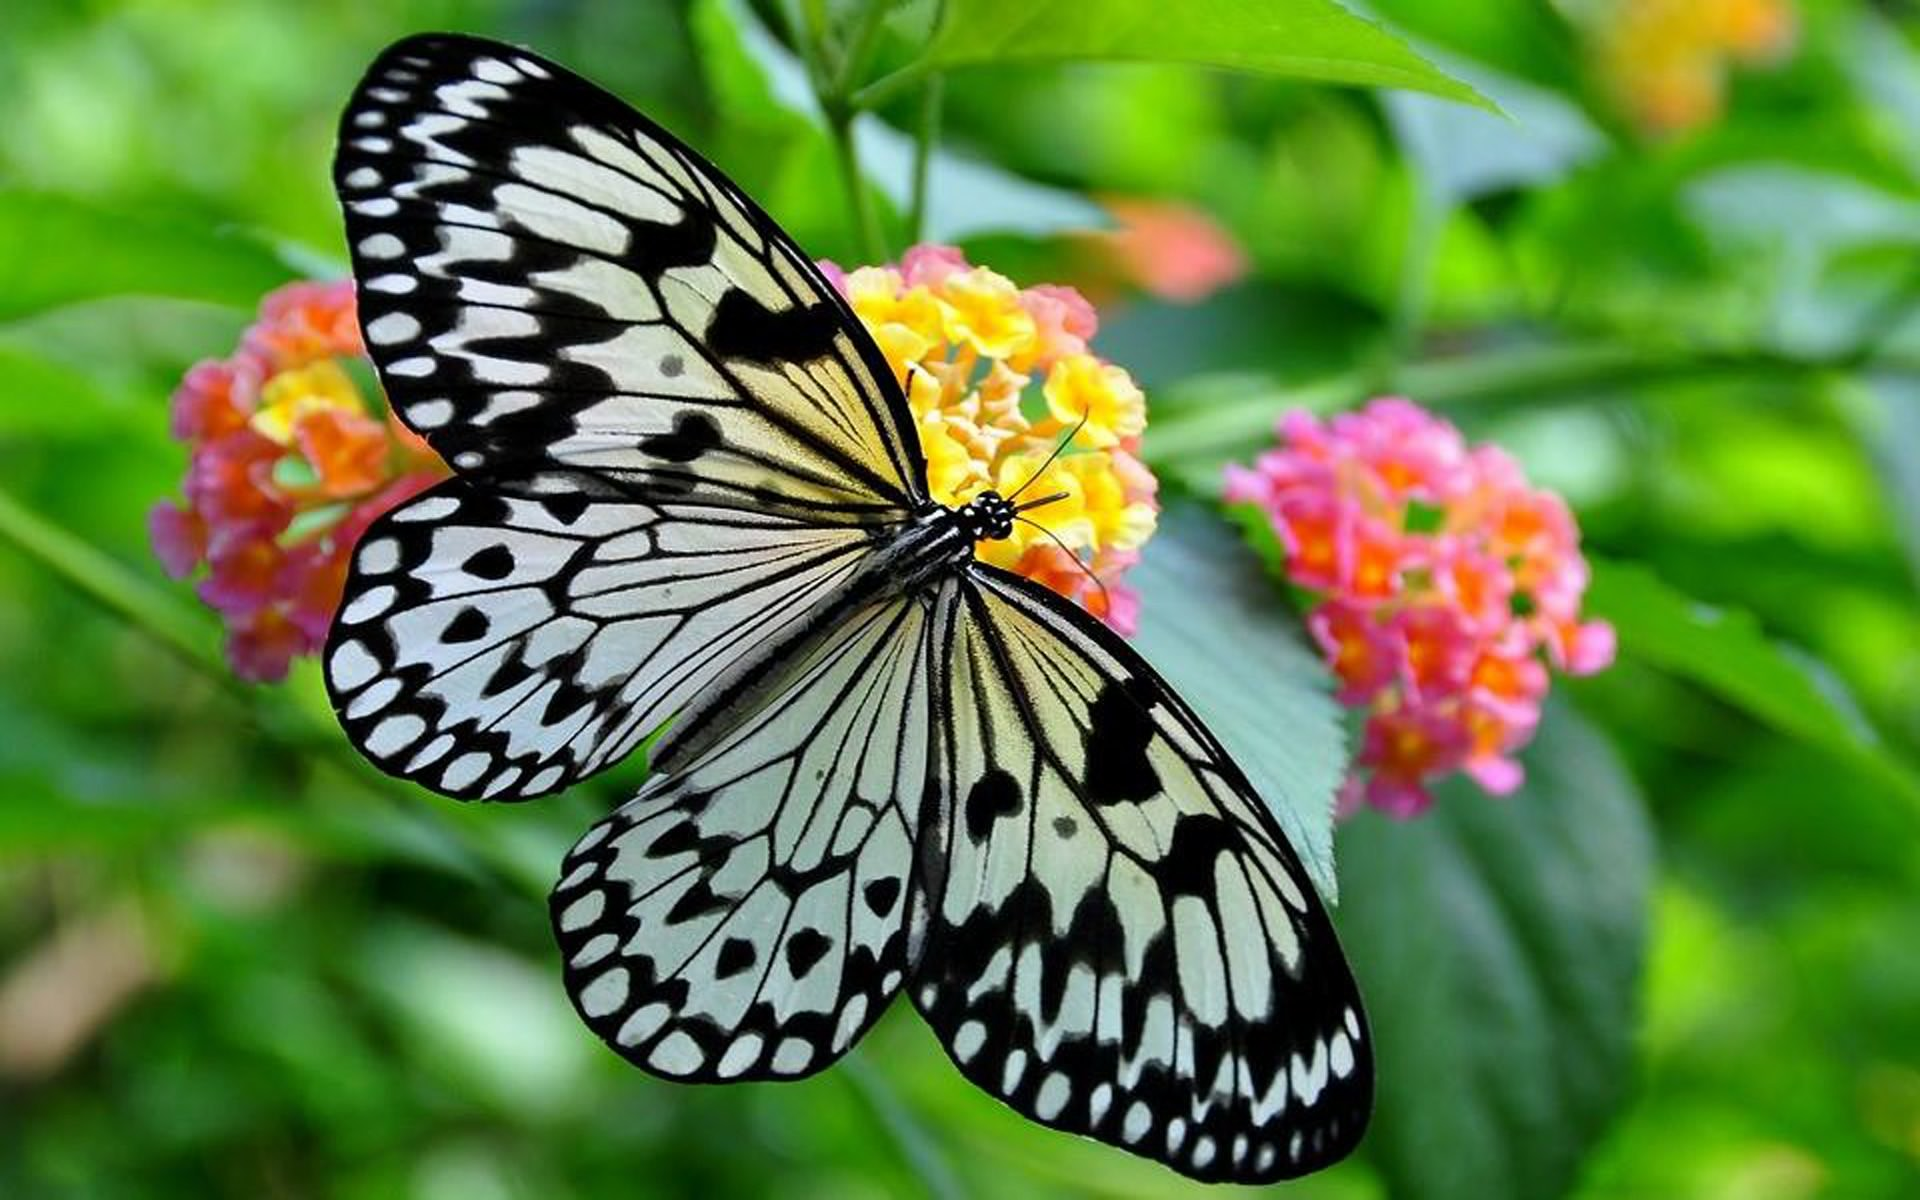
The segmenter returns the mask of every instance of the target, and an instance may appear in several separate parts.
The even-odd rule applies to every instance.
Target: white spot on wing
[[[449,790],[462,790],[478,780],[493,761],[492,755],[483,752],[475,751],[461,756],[448,765],[442,773],[441,782]]]
[[[411,405],[406,410],[406,416],[409,422],[417,428],[426,430],[437,429],[447,424],[454,416],[454,408],[451,402],[445,399],[432,399]]]
[[[559,926],[562,931],[570,932],[591,924],[598,920],[604,910],[605,902],[604,893],[594,889],[583,894],[565,908],[559,916]]]
[[[390,757],[411,744],[425,732],[425,724],[419,717],[409,714],[399,714],[380,721],[367,736],[364,747],[368,753],[379,758]]]
[[[654,1002],[641,1008],[631,1015],[616,1033],[615,1040],[621,1045],[634,1046],[653,1036],[671,1016],[671,1010],[663,1003]],[[602,935],[613,941],[613,934]]]
[[[1330,1044],[1329,1064],[1335,1077],[1344,1079],[1350,1074],[1355,1064],[1352,1041],[1344,1030],[1336,1034]]]
[[[1035,1114],[1043,1121],[1053,1120],[1064,1109],[1072,1094],[1071,1082],[1065,1074],[1057,1071],[1048,1074],[1037,1091],[1034,1103]]]
[[[598,1018],[612,1013],[626,1002],[629,992],[628,970],[620,966],[613,966],[595,977],[579,994],[581,1008],[590,1017]]]
[[[697,1043],[683,1030],[675,1030],[654,1047],[648,1059],[649,1065],[662,1073],[675,1076],[684,1076],[698,1071],[706,1059]]]
[[[389,585],[381,585],[362,592],[356,596],[341,610],[340,619],[343,623],[352,624],[368,621],[386,612],[397,599],[396,589]]]
[[[729,1078],[739,1075],[752,1066],[759,1058],[764,1042],[759,1034],[747,1033],[739,1036],[727,1049],[716,1066],[716,1072],[719,1076]]]
[[[409,314],[398,311],[385,313],[366,324],[365,333],[368,340],[376,345],[387,346],[416,339],[421,334],[421,326],[418,320]]]
[[[805,1070],[812,1060],[814,1052],[813,1047],[809,1042],[799,1038],[787,1038],[777,1048],[771,1064],[775,1072],[781,1074],[797,1074]]]
[[[358,640],[349,640],[341,643],[335,650],[329,662],[329,670],[334,687],[341,690],[352,690],[361,686],[379,672],[379,662]]]

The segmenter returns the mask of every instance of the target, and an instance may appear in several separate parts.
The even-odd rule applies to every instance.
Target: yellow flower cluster
[[[1044,286],[1022,289],[990,269],[970,265],[956,249],[917,245],[898,264],[845,271],[822,264],[872,334],[908,395],[927,463],[931,494],[944,505],[959,505],[986,489],[1029,498],[1062,497],[1030,511],[1007,540],[981,542],[976,553],[988,563],[1024,574],[1078,602],[1125,634],[1133,632],[1137,600],[1118,580],[1155,528],[1157,481],[1136,455],[1146,420],[1144,396],[1124,370],[1088,352],[1098,319],[1089,303],[1071,288]]]
[[[1597,25],[1594,50],[1601,74],[1635,122],[1652,133],[1673,134],[1714,122],[1723,110],[1727,62],[1761,63],[1775,59],[1791,46],[1797,21],[1791,0],[1611,0],[1603,6]]]

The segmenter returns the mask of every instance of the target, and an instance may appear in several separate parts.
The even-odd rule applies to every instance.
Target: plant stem
[[[826,63],[827,20],[824,0],[800,0],[801,28],[795,30],[795,40],[805,64],[816,95],[825,96],[829,91],[829,69]]]
[[[920,120],[917,131],[907,226],[909,242],[918,243],[923,236],[928,188],[928,179],[932,154],[939,137],[943,96],[943,76],[936,74],[928,78],[922,89]]]
[[[863,1099],[897,1143],[907,1164],[916,1174],[929,1195],[936,1200],[960,1200],[965,1194],[934,1141],[920,1125],[878,1071],[857,1048],[843,1060],[842,1069]]]
[[[0,536],[87,595],[159,641],[191,665],[201,669],[232,691],[245,691],[220,656],[213,626],[208,622],[104,552],[33,512],[5,493],[0,493]]]
[[[804,27],[797,39],[817,99],[826,120],[829,136],[853,217],[862,258],[875,264],[886,259],[886,246],[859,161],[853,126],[859,111],[845,94],[858,58],[863,58],[878,29],[885,0],[872,0],[864,10],[854,43],[836,65],[829,64],[828,25],[824,0],[800,0]]]
[[[870,263],[880,263],[887,259],[886,245],[858,157],[853,126],[856,114],[844,101],[823,96],[829,134],[852,212],[863,259]]]
[[[1349,405],[1384,391],[1402,392],[1434,407],[1536,403],[1607,390],[1685,380],[1709,375],[1771,381],[1795,375],[1815,375],[1856,366],[1845,358],[1799,358],[1766,352],[1675,352],[1616,345],[1577,345],[1526,348],[1408,364],[1382,377],[1366,369],[1302,385],[1248,386],[1245,398],[1155,420],[1145,444],[1153,460],[1162,461],[1226,454],[1269,435],[1274,419],[1287,407],[1306,407],[1323,411]],[[1892,370],[1920,373],[1920,360],[1882,356],[1874,361]]]
[[[1383,382],[1391,378],[1416,351],[1428,307],[1441,232],[1449,214],[1449,206],[1425,180],[1416,178],[1397,290],[1391,314],[1384,354],[1374,369]]]

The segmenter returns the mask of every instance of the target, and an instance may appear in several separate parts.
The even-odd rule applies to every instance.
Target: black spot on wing
[[[678,463],[691,462],[720,445],[720,431],[716,422],[705,413],[683,410],[676,415],[672,432],[652,435],[641,440],[640,449],[652,457]]]
[[[725,980],[748,970],[757,962],[758,956],[754,945],[751,941],[741,938],[729,938],[722,945],[717,955],[715,967],[715,978]]]
[[[829,939],[815,929],[800,929],[789,936],[785,944],[785,957],[793,978],[797,980],[804,978],[833,945]]]
[[[842,317],[832,305],[823,303],[776,312],[766,307],[759,299],[742,289],[726,291],[717,305],[706,335],[711,350],[722,359],[742,359],[771,364],[810,362],[829,353],[842,327]]]
[[[515,560],[510,550],[505,545],[493,545],[478,551],[468,557],[462,565],[462,570],[471,576],[490,581],[504,580],[514,572]]]
[[[1170,849],[1149,868],[1169,899],[1182,895],[1192,895],[1211,900],[1216,888],[1215,862],[1218,857],[1241,849],[1243,842],[1227,821],[1218,817],[1195,813],[1182,814],[1174,826]]]
[[[717,231],[711,217],[701,210],[685,209],[676,223],[651,222],[628,216],[623,219],[633,234],[623,264],[657,282],[669,269],[704,266],[712,261],[718,245]]]
[[[1019,813],[1023,803],[1021,789],[1011,774],[997,766],[986,773],[970,790],[965,807],[965,818],[968,835],[976,845],[986,841],[996,820]]]
[[[868,882],[863,889],[863,897],[870,911],[877,917],[884,917],[891,911],[900,891],[901,884],[898,878],[880,878]]]
[[[490,621],[478,607],[466,606],[445,627],[441,634],[441,642],[448,644],[461,644],[477,641],[485,637],[490,627]]]
[[[559,523],[570,526],[583,515],[591,502],[591,497],[584,491],[553,496],[541,496],[538,501],[549,515]]]
[[[1109,680],[1102,688],[1090,710],[1086,746],[1087,772],[1084,783],[1089,801],[1099,804],[1141,803],[1160,793],[1161,783],[1146,754],[1156,731],[1148,711],[1149,699],[1133,695],[1124,684]]]

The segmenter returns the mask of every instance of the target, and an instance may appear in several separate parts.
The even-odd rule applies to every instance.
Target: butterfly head
[[[1021,513],[1066,498],[1067,493],[1062,492],[1015,504],[1011,498],[1004,497],[989,489],[980,493],[965,505],[954,511],[963,527],[974,540],[1003,540],[1011,535],[1014,523]]]
[[[956,511],[963,528],[975,541],[1005,539],[1011,535],[1017,510],[1013,503],[996,492],[989,490],[979,494]]]

